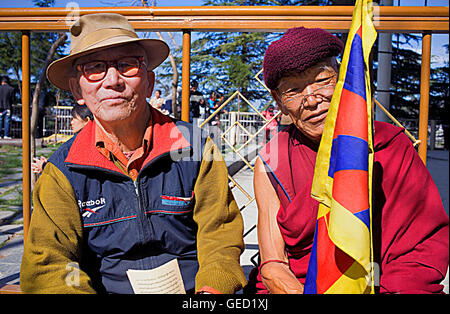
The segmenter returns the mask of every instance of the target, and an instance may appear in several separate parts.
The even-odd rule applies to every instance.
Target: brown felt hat
[[[60,89],[69,90],[69,78],[73,76],[74,71],[73,64],[76,59],[80,57],[103,49],[130,43],[137,43],[143,47],[146,52],[148,61],[147,68],[149,71],[154,69],[166,59],[169,53],[169,48],[165,42],[157,39],[140,39],[131,25],[125,17],[119,14],[107,13],[92,14],[84,15],[73,24],[70,29],[71,39],[71,50],[69,55],[51,63],[47,69],[47,76],[50,82]]]

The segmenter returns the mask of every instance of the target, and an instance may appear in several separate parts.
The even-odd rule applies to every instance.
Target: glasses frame
[[[303,107],[308,97],[313,96],[317,98],[317,92],[326,88],[328,88],[332,86],[335,87],[337,80],[335,81],[327,84],[318,88],[311,92],[306,94],[298,93],[296,95],[292,96],[282,102],[286,105],[293,102],[294,101],[299,101],[299,98],[302,97],[300,101],[300,106]],[[333,79],[337,77],[337,74],[334,74],[327,79]],[[285,94],[281,93],[280,92],[281,100]],[[320,95],[321,97],[325,97],[324,95]]]
[[[147,66],[143,56],[126,56],[115,60],[105,61],[107,60],[93,60],[82,64],[78,64],[76,67],[89,82],[97,82],[101,81],[105,78],[108,71],[110,67],[114,67],[121,76],[126,77],[128,78],[137,76],[143,64],[146,68]],[[93,80],[89,78],[85,71],[85,65],[86,65],[93,62],[97,62],[105,64],[106,66],[105,70],[103,74],[102,78]],[[126,75],[119,70],[118,62],[119,63],[122,59],[133,58],[137,59],[138,63],[138,71],[133,75]]]

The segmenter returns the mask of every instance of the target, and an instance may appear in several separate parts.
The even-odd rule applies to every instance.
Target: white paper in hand
[[[174,259],[161,266],[154,269],[146,270],[134,270],[130,269],[126,272],[135,294],[184,294],[186,293],[177,259]]]

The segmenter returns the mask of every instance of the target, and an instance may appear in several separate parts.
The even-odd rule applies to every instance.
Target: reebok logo
[[[106,202],[105,198],[101,197],[100,199],[94,200],[90,200],[83,202],[79,200],[78,201],[78,207],[85,212],[81,216],[86,217],[88,218],[93,214],[94,214],[100,209],[106,206]],[[95,206],[97,207],[89,208],[91,206]]]

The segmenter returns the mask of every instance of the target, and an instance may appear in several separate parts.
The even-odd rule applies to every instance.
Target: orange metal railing
[[[280,31],[296,25],[301,25],[307,27],[321,27],[329,30],[345,32],[349,29],[352,17],[353,6],[263,6],[259,7],[251,6],[204,6],[200,7],[118,7],[80,8],[78,12],[64,8],[5,8],[0,10],[0,30],[40,30],[49,31],[68,30],[67,22],[78,15],[100,12],[120,13],[126,16],[137,30],[181,31],[185,30],[206,31]],[[376,8],[374,20],[378,31],[399,32],[420,32],[426,30],[437,32],[448,32],[448,7],[398,7],[382,6]]]
[[[24,242],[27,237],[29,224],[31,216],[31,175],[30,170],[31,158],[30,135],[30,31],[23,31],[22,34],[22,149],[23,161],[22,165],[23,169],[23,221],[24,229],[23,227],[24,237],[23,235]]]

